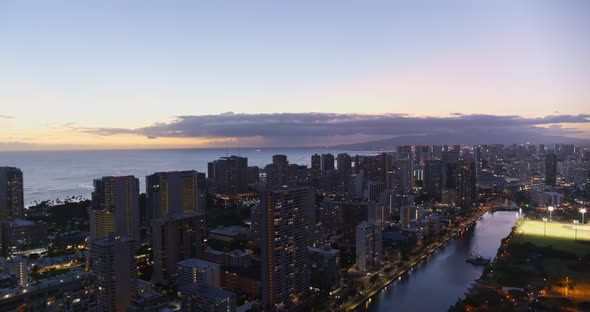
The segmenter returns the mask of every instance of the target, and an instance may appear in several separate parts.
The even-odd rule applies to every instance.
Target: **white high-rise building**
[[[381,261],[382,247],[382,240],[380,224],[370,223],[363,221],[356,227],[356,264],[360,270],[365,271],[369,267],[378,263]]]

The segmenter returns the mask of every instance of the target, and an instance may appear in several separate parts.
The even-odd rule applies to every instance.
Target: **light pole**
[[[546,235],[546,225],[548,220],[547,218],[543,218],[544,224],[544,238]]]
[[[577,224],[580,222],[577,220],[573,220],[574,225],[575,229],[575,241],[577,241]]]
[[[582,208],[579,210],[582,215],[582,223],[584,226],[584,215],[586,212],[587,211],[586,208]]]
[[[548,209],[550,215],[549,218],[550,222],[552,219],[552,212],[554,209],[554,207],[553,206],[549,206]]]

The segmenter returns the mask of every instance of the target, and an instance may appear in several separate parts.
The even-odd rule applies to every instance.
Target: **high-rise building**
[[[29,275],[28,262],[26,258],[18,256],[6,261],[6,268],[8,273],[16,277],[18,285],[22,287],[25,287],[29,285]]]
[[[400,208],[400,220],[402,227],[406,227],[406,228],[411,226],[411,221],[414,220],[420,221],[419,220],[423,218],[424,212],[423,206],[417,205],[419,206],[411,205],[406,205],[401,207]]]
[[[360,270],[365,271],[371,266],[377,264],[381,261],[382,243],[381,228],[379,224],[369,223],[363,220],[356,228],[356,264]]]
[[[308,226],[309,200],[308,202],[309,190],[304,187],[287,187],[279,189],[262,191],[260,208],[261,222],[261,244],[263,300],[266,309],[273,310],[275,305],[283,302],[288,303],[292,297],[298,295],[309,288],[310,274],[307,251],[309,237]]]
[[[545,155],[545,184],[551,186],[555,186],[556,184],[557,172],[557,155],[553,153],[550,153]]]
[[[112,232],[118,236],[128,236],[138,241],[140,237],[139,224],[139,180],[133,176],[112,176],[94,180],[94,191],[92,194],[92,206],[90,210],[90,219],[91,239],[107,238]]]
[[[125,311],[136,292],[136,280],[137,276],[135,255],[136,241],[130,237],[124,236],[115,236],[111,235],[111,237],[92,241],[90,248],[90,261],[89,266],[90,270],[96,277],[96,286],[98,287],[97,300],[97,311],[105,312],[110,311]]]
[[[187,171],[159,172],[146,177],[146,192],[148,209],[152,218],[157,218],[170,215],[177,215],[185,213],[200,212],[205,212],[205,207],[200,206],[200,197],[207,194],[201,194],[202,188],[199,184],[199,180],[198,173],[192,169]]]
[[[424,186],[423,188],[424,192],[434,197],[439,198],[441,197],[444,184],[444,178],[445,170],[444,163],[439,160],[431,160],[425,162],[424,167]]]
[[[331,171],[335,170],[335,160],[334,155],[330,154],[332,153],[328,153],[326,154],[322,154],[321,157],[321,170],[322,172]]]
[[[350,155],[346,153],[341,153],[337,155],[337,168],[339,172],[342,176],[348,176],[352,174],[352,159]]]
[[[322,164],[321,157],[321,156],[317,154],[315,154],[311,156],[311,176],[314,177],[318,177],[321,175],[322,167],[321,162]]]
[[[24,215],[23,174],[21,170],[17,168],[0,166],[0,221],[22,219]]]
[[[340,276],[340,251],[335,249],[330,248],[329,244],[318,247],[312,247],[308,249],[309,258],[312,275],[311,284],[312,282],[312,287],[316,287],[328,291],[338,287]]]
[[[181,312],[231,312],[235,312],[237,308],[237,297],[235,293],[218,288],[213,288],[202,285],[190,284],[179,288],[179,295],[181,303]]]
[[[476,169],[476,174],[479,174],[481,171],[482,167],[483,157],[482,153],[483,151],[482,146],[478,146],[474,147],[474,157]]]
[[[456,199],[455,204],[463,209],[468,209],[472,207],[477,198],[476,180],[475,163],[471,161],[461,160],[457,162],[456,177]]]
[[[397,174],[397,182],[395,188],[398,194],[408,194],[412,193],[413,189],[414,176],[413,175],[413,161],[410,159],[398,159],[397,162],[397,166],[396,170]]]
[[[204,214],[197,212],[188,213],[163,217],[152,220],[152,231],[151,231],[153,255],[153,281],[160,283],[169,281],[176,272],[177,262],[187,259],[201,256],[205,238],[207,232],[205,218]]]
[[[219,264],[196,258],[191,258],[178,262],[176,272],[177,279],[176,284],[178,288],[191,284],[200,284],[208,286],[206,287],[219,288],[220,284],[221,273]]]
[[[208,179],[213,182],[218,194],[233,195],[248,192],[248,159],[244,157],[235,156],[223,157],[208,164]]]
[[[289,175],[289,163],[286,155],[273,155],[273,163],[266,166],[265,168],[267,179],[267,187],[273,188],[276,187],[280,187],[288,184],[291,177]]]
[[[320,221],[322,229],[329,232],[344,231],[352,231],[362,220],[367,220],[369,211],[376,205],[372,202],[343,201],[325,200],[320,203]]]

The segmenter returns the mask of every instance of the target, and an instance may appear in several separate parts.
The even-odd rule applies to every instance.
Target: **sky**
[[[590,30],[590,2],[584,0],[412,1],[132,1],[7,1],[0,1],[0,150],[268,146],[335,145],[410,135],[444,134],[458,139],[465,131],[482,135],[482,143],[494,143],[516,133],[525,133],[517,140],[542,139],[546,137],[590,138]]]

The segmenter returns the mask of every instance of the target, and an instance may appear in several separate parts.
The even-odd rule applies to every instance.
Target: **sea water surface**
[[[67,196],[81,196],[89,198],[93,188],[93,179],[111,175],[133,175],[140,179],[142,193],[144,189],[145,176],[160,171],[187,170],[194,170],[207,173],[207,163],[223,156],[237,155],[247,157],[249,165],[262,167],[272,162],[272,155],[279,154],[287,155],[290,163],[305,165],[310,165],[312,154],[330,153],[334,154],[347,152],[351,155],[373,155],[379,153],[375,151],[350,151],[326,148],[244,148],[242,149],[169,149],[147,150],[116,150],[94,151],[38,151],[16,152],[0,152],[0,166],[13,166],[23,169],[25,205],[31,205],[34,201],[63,199]]]

